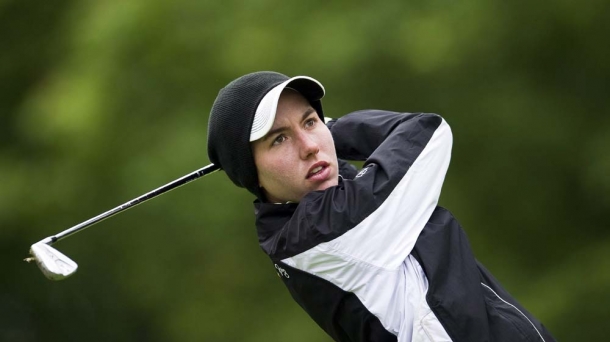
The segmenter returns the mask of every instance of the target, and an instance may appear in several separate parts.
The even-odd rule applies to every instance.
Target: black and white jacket
[[[407,114],[373,110],[366,110],[349,114],[328,124],[334,139],[338,157],[349,160],[365,160],[365,167],[358,173],[341,161],[341,178],[337,186],[307,194],[300,203],[275,204],[255,202],[255,213],[260,246],[269,256],[295,301],[336,341],[554,341],[546,329],[511,297],[475,259],[463,230],[449,212],[436,205],[450,160],[452,141],[451,129],[440,116],[433,114]]]

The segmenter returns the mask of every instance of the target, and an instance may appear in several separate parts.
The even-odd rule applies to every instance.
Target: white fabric
[[[320,82],[308,76],[296,76],[280,84],[272,89],[263,97],[256,110],[251,131],[250,142],[255,141],[265,136],[273,126],[279,99],[282,92],[290,82],[299,79],[305,79],[315,83],[321,88],[324,94],[324,88]]]
[[[327,280],[344,290],[355,294],[371,313],[377,316],[385,329],[397,335],[399,341],[450,341],[448,336],[426,303],[425,297],[428,287],[428,282],[420,265],[410,254],[419,235],[436,207],[450,159],[452,143],[452,133],[444,119],[422,152],[390,195],[379,208],[357,226],[334,240],[324,243],[293,257],[283,260],[286,264]]]

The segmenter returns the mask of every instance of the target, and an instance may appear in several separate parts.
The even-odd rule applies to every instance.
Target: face
[[[270,202],[299,202],[309,191],[322,190],[338,184],[338,164],[333,140],[329,130],[305,98],[299,93],[291,89],[285,89],[281,95],[278,104],[274,123],[268,134],[262,138],[251,143],[258,174],[259,183]]]

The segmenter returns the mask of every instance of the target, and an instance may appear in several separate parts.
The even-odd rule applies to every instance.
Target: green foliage
[[[293,303],[256,241],[251,195],[235,186],[219,172],[102,223],[83,234],[60,243],[59,248],[80,263],[78,274],[58,284],[47,281],[33,265],[23,264],[29,245],[207,164],[206,145],[207,114],[219,89],[235,77],[257,70],[276,70],[290,75],[305,74],[319,79],[326,86],[325,113],[332,118],[360,108],[437,112],[447,119],[454,132],[453,160],[440,202],[457,215],[468,233],[478,258],[562,341],[601,341],[610,303],[610,236],[607,216],[610,211],[610,118],[608,104],[610,46],[607,42],[609,4],[605,1],[572,2],[478,1],[387,1],[379,3],[236,1],[69,1],[38,2],[8,0],[0,3],[0,247],[4,276],[0,282],[0,341],[328,341],[328,337]]]

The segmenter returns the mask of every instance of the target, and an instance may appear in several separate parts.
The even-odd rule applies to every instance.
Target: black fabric
[[[546,342],[555,341],[543,325],[520,305],[474,257],[465,233],[451,213],[443,208],[437,207],[419,237],[412,254],[418,260],[428,279],[429,285],[426,300],[432,310],[454,342],[467,342],[490,341],[500,342],[519,341],[542,341],[538,333],[542,335]]]
[[[357,175],[358,171],[358,170],[355,166],[344,160],[340,159],[338,159],[339,167],[339,175],[344,179],[352,179]]]
[[[356,226],[373,212],[383,203],[417,158],[441,123],[443,118],[435,114],[416,114],[371,110],[349,113],[329,126],[334,139],[337,155],[341,158],[352,160],[365,160],[365,166],[368,170],[359,181],[341,180],[337,186],[321,191],[311,191],[301,201],[301,206],[295,203],[281,204],[266,203],[259,201],[255,202],[256,225],[258,230],[259,243],[265,252],[273,258],[282,259],[296,255],[324,242],[337,238]]]
[[[245,188],[263,201],[264,195],[259,187],[256,169],[249,141],[251,129],[257,106],[265,95],[276,86],[290,78],[287,76],[276,72],[264,71],[245,75],[231,82],[220,91],[212,107],[208,125],[208,156],[211,162],[223,169],[227,175],[237,186]],[[300,92],[310,103],[323,121],[324,118],[319,95],[307,80],[295,80],[288,85]]]
[[[362,111],[345,116],[329,124],[334,139],[338,157],[353,160],[365,160],[365,171],[350,179],[341,180],[338,186],[310,193],[299,203],[276,205],[256,202],[257,226],[260,246],[274,262],[279,274],[293,297],[323,329],[337,341],[358,341],[391,340],[396,337],[384,329],[367,308],[355,295],[344,291],[322,278],[289,266],[280,261],[306,251],[322,243],[337,238],[351,229],[379,208],[422,151],[443,119],[432,114],[404,114],[376,111]],[[437,207],[419,237],[411,254],[417,259],[426,275],[429,286],[426,298],[431,310],[454,342],[476,342],[541,341],[538,331],[547,342],[555,341],[543,325],[517,303],[474,257],[466,236],[456,219],[445,209]]]
[[[378,208],[384,202],[418,157],[442,122],[442,118],[435,114],[414,114],[369,110],[352,113],[328,124],[335,141],[338,156],[355,160],[365,160],[365,172],[357,173],[353,167],[340,160],[339,165],[341,177],[337,186],[321,191],[314,191],[305,196],[300,203],[272,204],[259,201],[255,202],[256,223],[260,246],[274,262],[280,276],[294,299],[312,318],[323,329],[337,341],[396,341],[396,336],[383,327],[377,316],[373,315],[354,293],[345,291],[325,279],[286,265],[281,260],[294,256],[320,244],[337,238],[356,226]]]
[[[480,272],[482,286],[487,305],[491,336],[493,341],[501,342],[510,341],[503,332],[507,329],[503,325],[510,324],[510,328],[516,330],[517,336],[523,336],[523,341],[542,341],[537,335],[532,333],[531,325],[533,324],[544,339],[545,342],[553,342],[555,340],[546,327],[516,301],[500,284],[486,268],[481,263],[477,261],[477,266]],[[523,318],[524,314],[527,318],[527,320]]]
[[[293,298],[314,320],[318,325],[336,341],[396,342],[398,337],[385,330],[377,317],[371,313],[357,297],[352,293],[344,291],[330,282],[297,269],[275,260],[275,267],[278,271],[278,275],[284,282]]]

